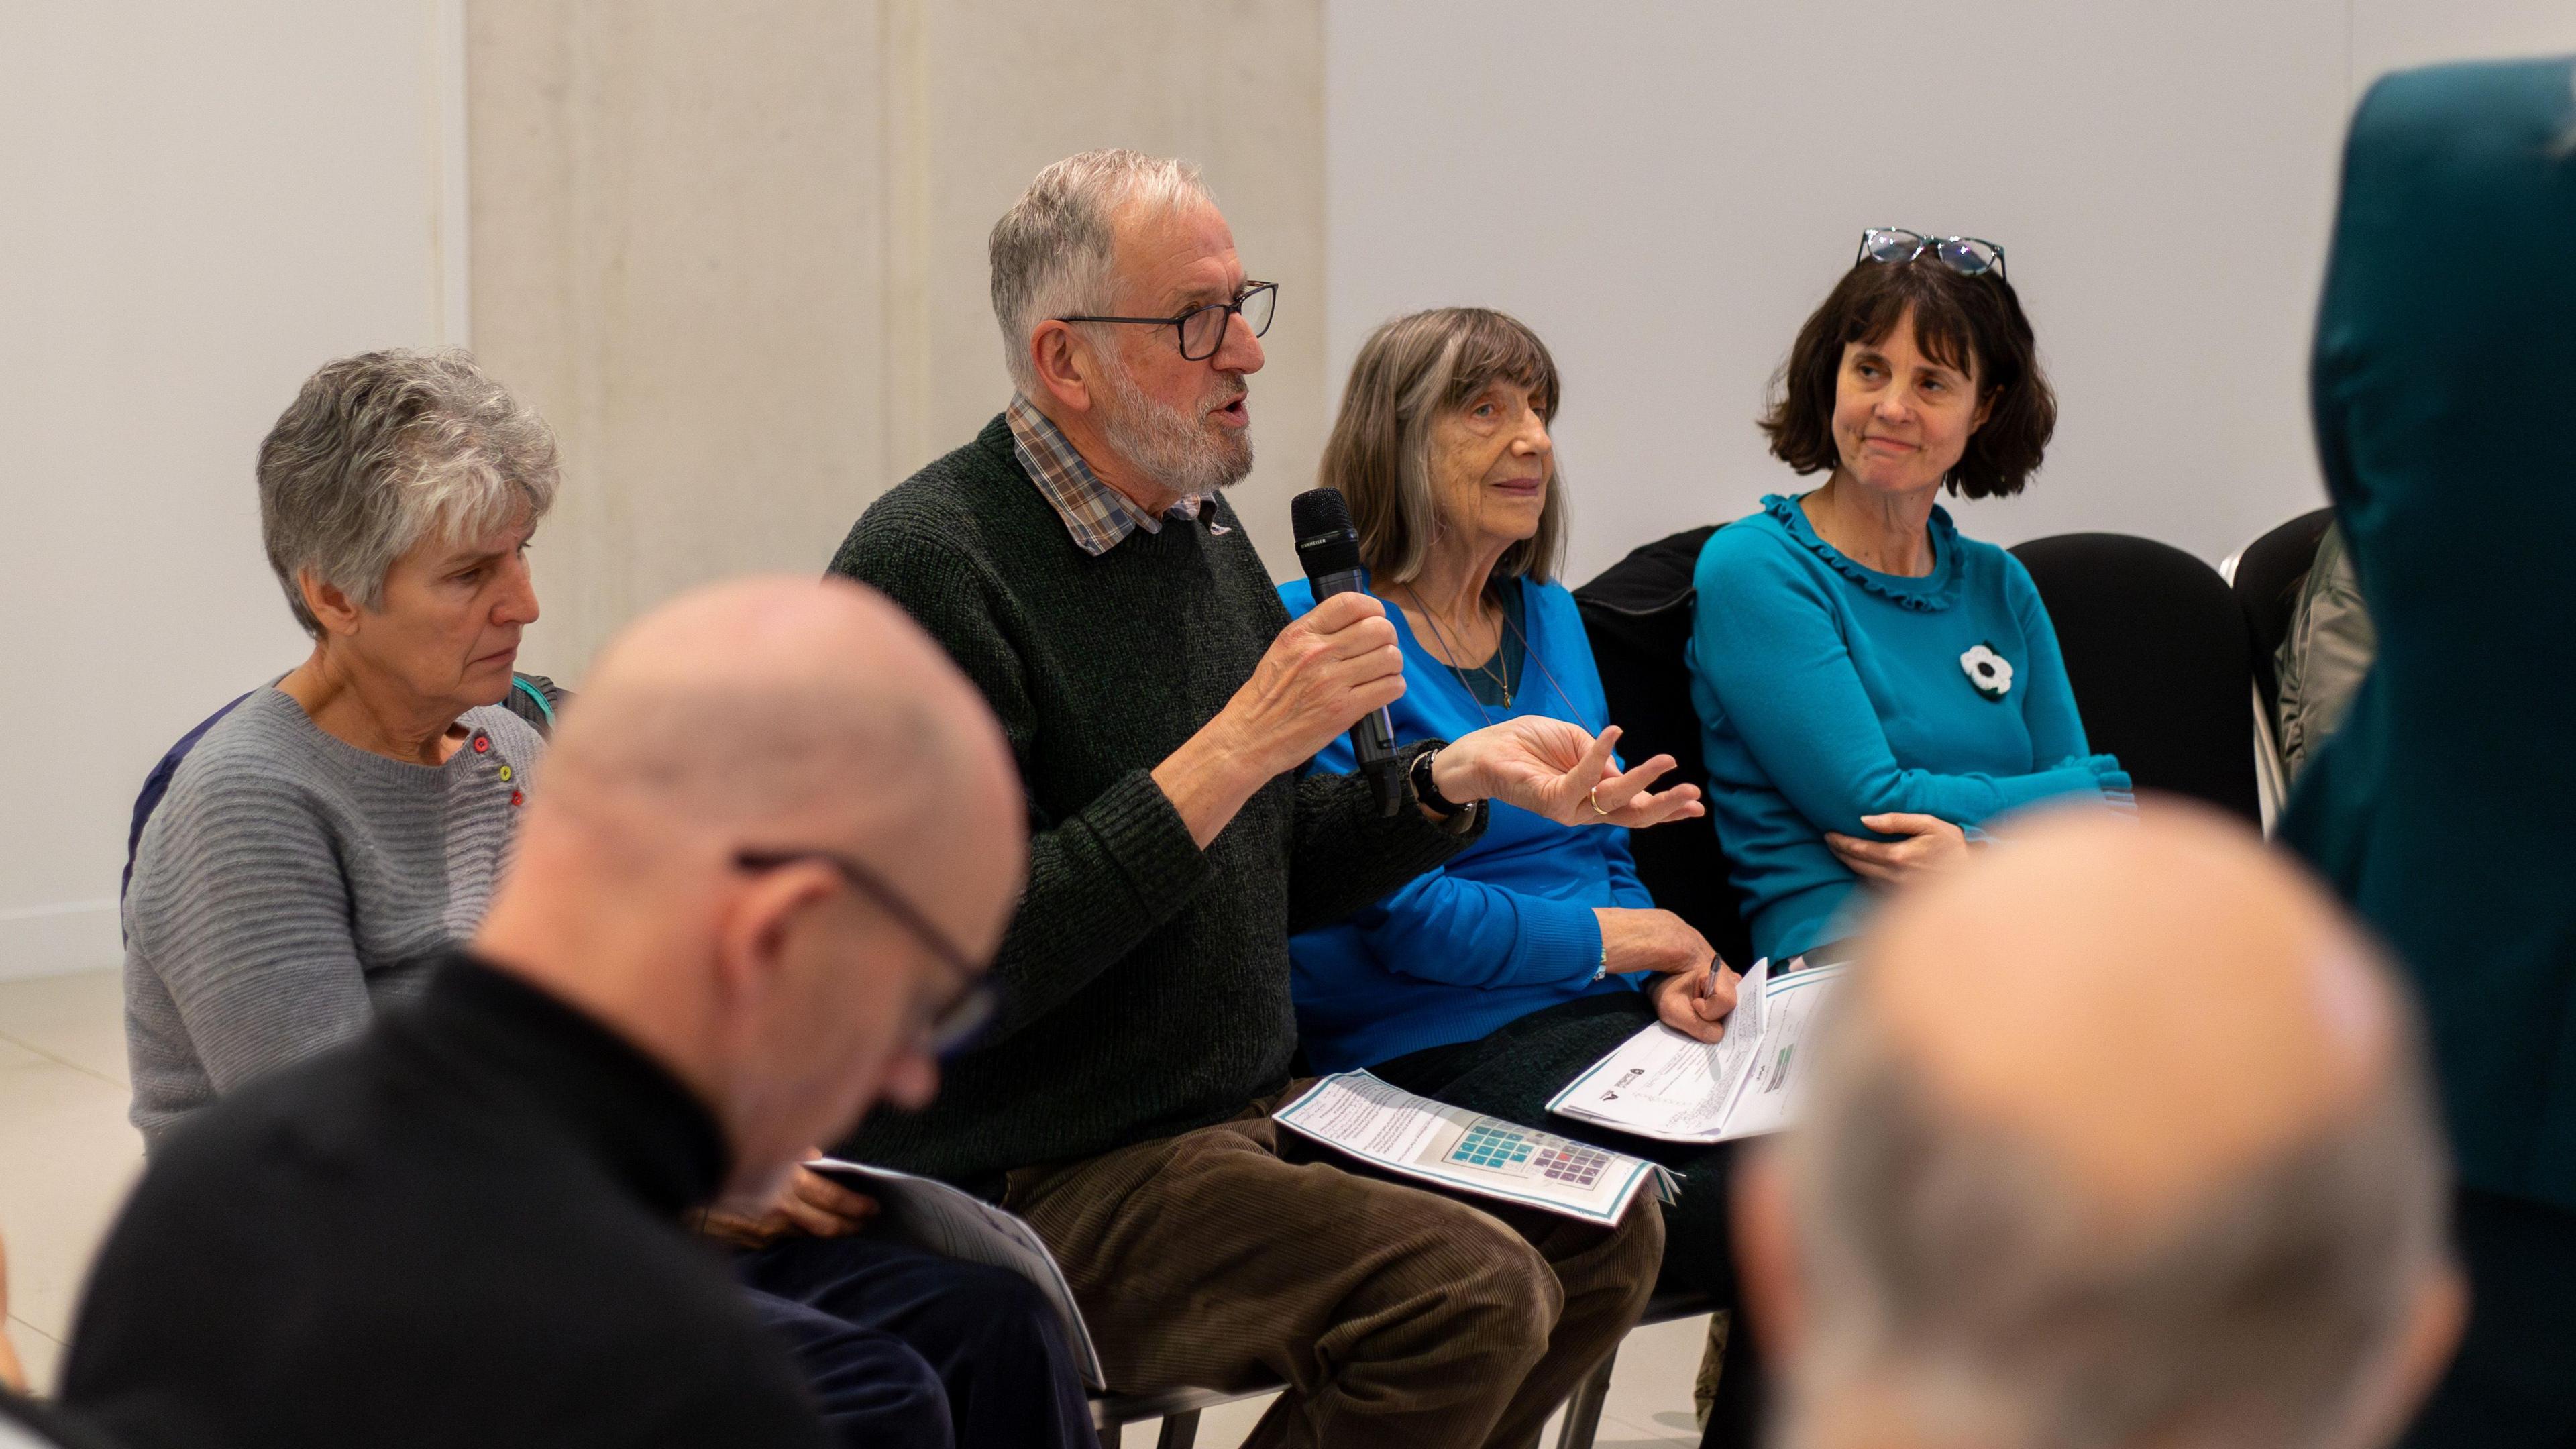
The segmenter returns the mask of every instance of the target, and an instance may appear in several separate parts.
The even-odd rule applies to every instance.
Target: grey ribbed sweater
[[[1134,533],[1097,558],[1084,553],[1017,462],[1008,424],[997,416],[975,440],[895,487],[864,513],[831,565],[888,593],[945,646],[997,713],[1019,760],[1033,827],[1029,884],[994,967],[1005,1005],[983,1045],[947,1066],[939,1099],[922,1113],[878,1112],[847,1147],[847,1153],[991,1193],[1007,1169],[1094,1154],[1224,1120],[1287,1081],[1296,1032],[1289,991],[1288,935],[1357,910],[1468,845],[1409,806],[1394,820],[1375,815],[1365,780],[1340,774],[1280,775],[1258,791],[1203,852],[1149,773],[1225,705],[1290,619],[1237,516],[1220,498],[1197,520]]]
[[[135,873],[124,904],[126,1021],[134,1120],[149,1147],[190,1111],[254,1077],[358,1036],[380,1006],[417,996],[437,959],[472,935],[487,905],[514,831],[513,794],[528,789],[544,743],[529,725],[499,706],[467,711],[468,742],[442,767],[407,764],[358,749],[318,729],[290,696],[268,687],[252,694],[204,736],[183,762],[139,842]]]

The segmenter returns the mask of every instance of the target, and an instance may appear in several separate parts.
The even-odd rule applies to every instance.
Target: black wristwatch
[[[1409,778],[1418,803],[1445,820],[1470,807],[1449,800],[1440,793],[1434,781],[1432,763],[1435,757],[1448,742],[1444,740],[1428,741],[1415,756],[1409,768]]]

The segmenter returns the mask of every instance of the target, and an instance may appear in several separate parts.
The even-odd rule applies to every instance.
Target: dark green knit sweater
[[[978,1048],[948,1065],[939,1101],[921,1113],[878,1112],[844,1149],[849,1155],[991,1192],[1008,1168],[1086,1156],[1221,1121],[1285,1082],[1295,1041],[1286,937],[1360,908],[1469,844],[1408,808],[1392,820],[1376,816],[1363,779],[1339,775],[1281,776],[1265,785],[1203,852],[1149,773],[1227,703],[1289,619],[1237,514],[1218,500],[1194,523],[1165,519],[1159,534],[1139,530],[1097,559],[1082,552],[1015,458],[1008,424],[997,416],[971,444],[936,461],[874,503],[856,524],[830,568],[886,591],[940,642],[985,695],[1009,735],[1030,800],[1031,880],[996,962],[1004,1011]]]

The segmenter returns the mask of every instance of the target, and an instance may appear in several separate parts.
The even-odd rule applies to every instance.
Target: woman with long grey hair
[[[1684,1177],[1682,1198],[1668,1209],[1663,1282],[1734,1301],[1725,1214],[1728,1149],[1649,1143],[1546,1114],[1548,1099],[1586,1066],[1654,1021],[1713,1042],[1734,1003],[1736,976],[1695,929],[1655,903],[1637,877],[1624,829],[1577,828],[1496,801],[1480,840],[1356,915],[1291,939],[1292,987],[1303,1048],[1319,1070],[1363,1069],[1424,1096],[1662,1160]],[[1407,689],[1391,709],[1398,738],[1455,738],[1520,715],[1567,720],[1596,735],[1614,724],[1574,598],[1559,580],[1566,504],[1550,430],[1561,396],[1557,365],[1543,342],[1519,320],[1487,308],[1438,308],[1389,321],[1361,347],[1321,466],[1321,482],[1347,496],[1373,591],[1397,626]],[[1709,1443],[1749,1443],[1752,1370],[1744,1368]],[[1302,579],[1280,587],[1293,616],[1313,608],[1312,588]],[[1337,739],[1317,761],[1326,770],[1352,769],[1348,739]]]

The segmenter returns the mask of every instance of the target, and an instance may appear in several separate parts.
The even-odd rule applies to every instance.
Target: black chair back
[[[1663,753],[1679,762],[1674,779],[1709,786],[1700,746],[1700,724],[1690,699],[1685,650],[1693,625],[1693,573],[1699,552],[1717,527],[1707,525],[1645,545],[1574,591],[1607,697],[1611,722],[1622,726],[1621,755],[1632,762]],[[1752,961],[1749,932],[1741,914],[1741,899],[1711,820],[1703,816],[1636,831],[1631,840],[1640,879],[1658,903],[1698,929],[1726,961],[1741,968]]]
[[[2129,535],[2085,532],[2032,540],[2011,549],[2031,573],[2055,627],[2092,749],[2117,755],[2139,789],[2165,791],[2201,800],[2260,825],[2249,694],[2252,664],[2244,617],[2226,582],[2209,565],[2173,546]]]
[[[2290,625],[2298,593],[2312,565],[2321,540],[2334,519],[2331,508],[2321,508],[2299,516],[2267,532],[2246,547],[2238,557],[2232,587],[2250,636],[2252,673],[2267,712],[2278,710],[2278,685],[2276,655]]]

